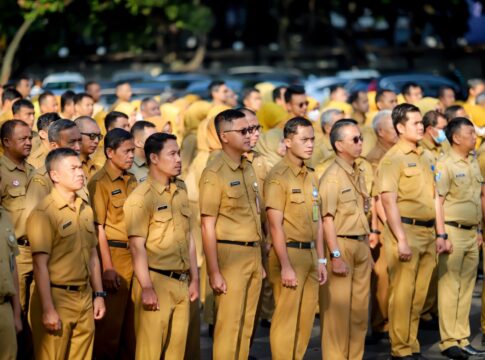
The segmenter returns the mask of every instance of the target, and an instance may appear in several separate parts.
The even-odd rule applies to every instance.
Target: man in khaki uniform
[[[330,134],[331,143],[337,155],[334,163],[330,166],[321,179],[319,187],[322,205],[323,230],[330,254],[329,281],[324,287],[323,295],[320,299],[320,310],[323,315],[322,344],[323,358],[331,360],[358,359],[363,358],[365,337],[367,330],[369,295],[369,286],[371,270],[371,259],[368,241],[369,227],[367,217],[370,207],[370,198],[365,183],[364,170],[355,161],[361,155],[363,139],[356,121],[349,119],[344,119],[335,123]]]
[[[80,158],[86,178],[89,181],[94,174],[102,167],[102,164],[97,163],[93,160],[92,156],[98,148],[99,144],[104,137],[101,133],[99,126],[93,118],[87,116],[83,116],[78,118],[74,121],[77,127],[79,128],[82,138],[80,149]]]
[[[127,131],[130,131],[129,119],[127,115],[121,112],[115,111],[111,111],[105,116],[104,121],[104,125],[105,133],[115,128],[121,128]],[[98,148],[92,156],[93,161],[98,164],[104,164],[106,158],[104,152],[104,145],[101,139],[98,145]],[[100,127],[102,125],[98,124]]]
[[[321,113],[320,124],[322,132],[315,132],[315,145],[313,153],[311,160],[311,164],[315,166],[315,167],[323,163],[327,160],[331,158],[335,155],[334,151],[330,143],[330,139],[329,135],[332,127],[335,122],[344,118],[345,116],[344,111],[337,109],[328,109]]]
[[[377,185],[381,197],[387,220],[384,232],[384,244],[390,279],[389,296],[389,334],[391,342],[391,354],[393,359],[423,359],[417,337],[419,318],[426,297],[431,275],[436,264],[435,218],[441,215],[441,206],[437,198],[432,167],[432,162],[427,154],[418,144],[423,137],[422,117],[418,108],[413,105],[405,103],[396,107],[392,113],[393,124],[400,138],[397,144],[392,147],[381,160],[378,170]],[[438,233],[443,233],[444,229],[437,228]]]
[[[0,323],[0,347],[1,351],[0,356],[1,359],[15,359],[17,356],[17,344],[16,333],[22,330],[21,312],[18,292],[19,288],[17,269],[15,258],[19,253],[16,241],[15,232],[13,225],[3,207],[0,207],[0,317],[2,320]]]
[[[263,238],[260,219],[261,207],[261,200],[254,171],[243,155],[250,150],[250,126],[243,113],[236,110],[226,110],[215,116],[215,127],[222,146],[222,151],[214,156],[202,173],[200,184],[200,207],[202,230],[202,237],[210,284],[215,294],[216,319],[215,323],[213,355],[214,359],[248,359],[249,347],[262,282],[263,272],[260,247]]]
[[[4,89],[2,96],[2,107],[0,113],[0,123],[1,125],[4,121],[9,120],[13,118],[12,107],[13,103],[22,98],[22,96],[19,92],[12,88],[6,88],[8,89]]]
[[[2,205],[10,217],[13,224],[18,245],[20,245],[20,254],[16,258],[19,280],[19,294],[24,326],[20,346],[20,353],[29,352],[31,348],[30,330],[27,321],[27,314],[29,306],[30,294],[30,288],[33,279],[31,254],[30,249],[29,242],[26,236],[25,216],[24,212],[27,203],[26,192],[26,186],[33,172],[33,168],[25,162],[30,153],[32,141],[31,131],[27,124],[19,120],[8,120],[2,126],[0,132],[1,141],[4,149],[4,154],[0,159],[0,193]]]
[[[146,121],[137,121],[132,127],[130,131],[133,138],[135,147],[134,160],[133,164],[129,172],[134,175],[139,183],[145,181],[148,175],[148,167],[147,162],[144,151],[144,145],[147,138],[158,131],[153,123]]]
[[[19,99],[13,103],[12,108],[13,118],[17,120],[22,120],[32,129],[34,125],[35,119],[35,113],[34,106],[29,100],[25,99]]]
[[[113,129],[107,133],[104,143],[107,160],[103,168],[93,176],[88,184],[88,189],[94,213],[94,221],[97,227],[99,253],[101,259],[103,287],[108,293],[106,300],[107,312],[105,317],[100,321],[96,323],[96,333],[94,347],[94,357],[101,359],[114,359],[121,356],[131,359],[135,353],[134,344],[133,305],[130,297],[133,269],[124,219],[123,206],[127,198],[136,186],[136,178],[127,172],[133,163],[134,151],[133,139],[128,131],[121,129]]]
[[[273,246],[269,258],[269,274],[273,289],[276,305],[271,327],[270,338],[272,357],[276,359],[303,359],[310,338],[317,305],[319,285],[326,281],[326,259],[324,258],[323,239],[319,237],[321,224],[320,205],[318,190],[318,180],[311,168],[306,167],[304,161],[310,159],[313,151],[314,137],[312,123],[305,118],[297,117],[287,121],[284,130],[284,139],[287,150],[285,158],[273,167],[266,180],[265,189],[265,202]]]
[[[106,294],[103,290],[100,272],[100,265],[96,250],[97,243],[92,210],[86,197],[81,197],[76,194],[84,185],[84,175],[78,155],[74,150],[62,148],[50,152],[46,160],[46,168],[54,186],[50,194],[39,203],[29,216],[28,238],[31,244],[34,267],[35,282],[29,315],[31,325],[33,330],[35,358],[40,360],[63,359],[89,359],[92,354],[94,331],[94,321],[103,318],[105,311],[104,298]]]
[[[73,118],[76,119],[83,116],[91,117],[93,116],[94,102],[93,98],[88,94],[86,93],[79,93],[75,95],[74,100],[74,107],[75,111],[74,116]]]
[[[56,113],[46,113],[38,117],[37,123],[37,127],[40,141],[40,145],[35,150],[31,152],[27,160],[27,162],[31,165],[36,169],[40,168],[44,165],[46,157],[51,148],[49,143],[48,136],[48,128],[51,123],[60,119],[60,116]]]
[[[156,132],[147,139],[144,147],[150,169],[148,178],[133,191],[124,205],[125,218],[136,277],[133,286],[133,296],[135,304],[136,359],[148,360],[169,359],[183,359],[184,355],[189,321],[190,303],[198,299],[198,273],[194,242],[190,235],[190,212],[185,184],[175,177],[181,173],[181,166],[179,148],[174,135]]]
[[[49,91],[45,91],[39,95],[38,100],[40,112],[41,115],[48,113],[58,113],[59,109],[58,108],[59,106],[56,97],[53,93]]]
[[[482,229],[482,210],[485,205],[485,189],[478,163],[474,157],[470,154],[475,148],[477,136],[472,122],[465,118],[455,118],[448,125],[446,131],[447,138],[451,144],[451,148],[447,154],[438,161],[436,177],[438,191],[444,210],[444,225],[446,232],[444,238],[438,238],[445,250],[439,257],[438,264],[438,300],[440,333],[441,337],[440,348],[442,354],[452,359],[466,359],[470,355],[481,355],[485,353],[472,348],[468,339],[470,335],[469,317],[479,258],[479,247],[483,242]]]

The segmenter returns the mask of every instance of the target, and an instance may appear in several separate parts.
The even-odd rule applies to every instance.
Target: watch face
[[[337,250],[332,252],[332,257],[337,258],[341,256],[340,251]]]

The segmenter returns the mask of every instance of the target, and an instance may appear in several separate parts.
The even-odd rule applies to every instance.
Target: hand
[[[217,272],[210,275],[209,278],[210,285],[213,290],[216,294],[226,294],[227,290],[227,286],[225,280],[220,272]]]
[[[437,238],[436,241],[436,250],[437,254],[441,254],[445,252],[446,251],[446,247],[445,243],[446,241],[442,238]]]
[[[371,249],[373,249],[378,245],[380,241],[379,238],[379,234],[372,233],[370,234],[369,235],[369,245]]]
[[[120,277],[117,272],[113,269],[111,268],[112,269],[107,269],[103,271],[102,277],[103,287],[108,291],[113,291],[117,290],[120,286],[121,285],[121,281]]]
[[[410,261],[412,257],[412,251],[407,242],[403,241],[402,242],[398,242],[398,250],[399,260],[402,261],[407,262],[405,261]]]
[[[142,304],[145,310],[154,311],[158,311],[160,308],[157,295],[152,286],[148,288],[143,288],[142,291]]]
[[[269,253],[272,247],[272,244],[271,243],[267,243],[264,245],[265,247],[266,254],[270,254]]]
[[[348,275],[349,270],[347,265],[341,257],[337,258],[334,258],[330,261],[332,261],[332,271],[335,275],[340,276],[344,276],[344,277]]]
[[[327,270],[325,265],[319,263],[318,266],[318,280],[320,285],[324,285],[327,280]]]
[[[103,318],[106,312],[105,301],[104,303],[104,298],[98,296],[94,298],[93,302],[94,318],[95,320],[99,320]]]
[[[480,247],[483,243],[483,235],[481,233],[477,233],[477,239],[476,239],[478,247]]]
[[[42,319],[44,327],[50,332],[53,332],[61,330],[62,324],[61,320],[57,312],[54,308],[51,309],[43,312],[43,316]]]
[[[14,325],[16,333],[18,334],[23,330],[23,326],[20,314],[14,314]]]
[[[193,279],[190,281],[189,288],[189,297],[191,302],[193,302],[198,299],[199,295],[199,286],[198,279]]]
[[[295,272],[291,266],[287,266],[289,267],[283,268],[281,270],[281,277],[282,285],[286,287],[291,287],[293,288],[298,286],[298,281],[296,277],[296,273]]]

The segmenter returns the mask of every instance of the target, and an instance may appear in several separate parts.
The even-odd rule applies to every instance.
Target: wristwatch
[[[331,251],[330,254],[330,258],[332,259],[336,258],[340,258],[341,256],[341,254],[339,250],[334,250],[336,251]]]
[[[94,298],[99,297],[105,298],[107,297],[107,293],[106,291],[103,291],[99,292],[94,292]]]
[[[372,229],[371,228],[370,233],[380,235],[381,233],[382,232],[376,229]]]
[[[318,261],[319,264],[327,265],[327,259],[325,258],[319,258]]]
[[[436,238],[441,238],[445,240],[448,240],[448,234],[446,233],[442,233],[444,234],[436,234]]]

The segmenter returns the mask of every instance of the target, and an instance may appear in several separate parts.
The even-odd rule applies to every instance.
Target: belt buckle
[[[182,281],[183,281],[187,280],[188,276],[186,273],[181,273],[183,274],[180,274],[179,280]]]
[[[252,246],[255,247],[259,246],[258,245],[258,242],[256,241],[254,241]]]
[[[460,230],[463,226],[463,225],[459,223],[456,224],[459,226],[457,226]]]
[[[416,225],[416,220],[414,217],[412,220],[412,225]]]
[[[314,249],[315,245],[314,242],[311,242],[310,245],[310,249]]]

